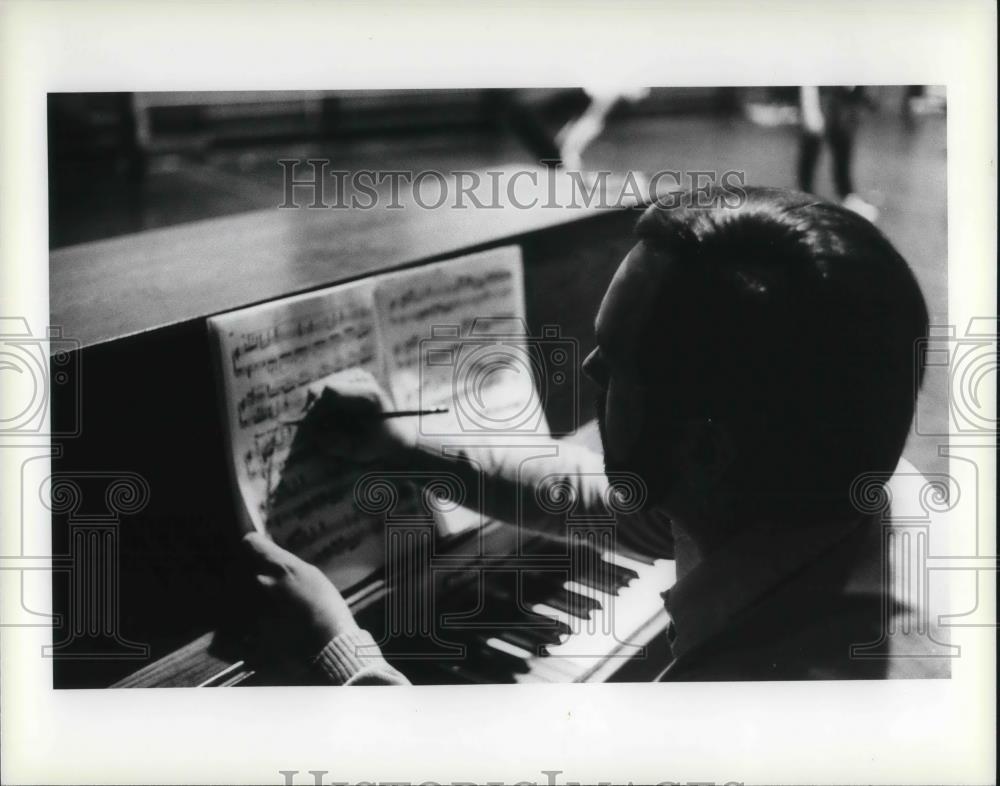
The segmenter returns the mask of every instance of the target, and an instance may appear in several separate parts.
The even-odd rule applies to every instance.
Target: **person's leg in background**
[[[556,135],[556,139],[560,146],[561,157],[567,169],[580,171],[583,167],[583,153],[603,131],[608,118],[614,109],[624,103],[634,104],[646,98],[650,92],[648,88],[631,86],[607,86],[584,88],[587,104],[574,118],[570,119]]]
[[[801,86],[799,90],[799,111],[800,131],[797,170],[797,177],[800,190],[809,193],[813,193],[814,176],[822,144],[823,135],[826,125],[821,104],[818,86]]]
[[[854,142],[857,126],[857,110],[848,103],[848,99],[838,91],[825,102],[826,132],[831,153],[832,175],[838,197],[843,200],[855,192],[851,170]]]
[[[497,125],[512,135],[531,156],[533,162],[551,168],[564,167],[561,147],[556,131],[571,118],[585,111],[589,102],[586,94],[580,87],[550,90],[532,89],[498,89],[487,91],[486,98],[489,113]]]
[[[802,129],[800,133],[797,172],[798,187],[802,191],[812,194],[816,167],[820,154],[822,142],[822,136],[809,130]]]
[[[855,190],[852,172],[854,145],[859,123],[860,99],[854,93],[843,88],[836,88],[824,103],[824,113],[826,120],[826,134],[831,153],[832,174],[837,194],[844,206],[873,222],[877,219],[878,209],[862,198]]]

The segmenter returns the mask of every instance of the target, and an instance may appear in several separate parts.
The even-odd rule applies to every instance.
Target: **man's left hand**
[[[338,590],[320,570],[279,546],[261,533],[256,532],[245,535],[242,544],[263,599],[266,627],[261,631],[268,649],[280,655],[292,657],[308,657],[316,655],[332,639],[342,633],[359,630],[349,608]]]

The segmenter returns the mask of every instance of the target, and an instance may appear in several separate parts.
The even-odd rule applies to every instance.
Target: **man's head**
[[[598,347],[583,366],[603,390],[598,405],[608,469],[634,471],[646,480],[652,501],[680,516],[780,521],[848,513],[850,482],[863,471],[892,471],[903,449],[922,372],[917,355],[918,340],[926,334],[928,318],[922,295],[907,264],[878,230],[854,213],[804,194],[772,189],[749,189],[740,207],[692,208],[649,207],[637,224],[638,242],[619,268],[602,303],[595,326]]]

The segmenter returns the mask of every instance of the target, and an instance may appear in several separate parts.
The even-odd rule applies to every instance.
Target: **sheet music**
[[[420,416],[420,432],[447,444],[487,444],[550,435],[535,384],[537,361],[533,341],[527,332],[520,247],[512,246],[385,275],[378,279],[375,295],[391,392],[400,409],[449,408],[448,414]],[[481,523],[479,511],[460,510],[445,512],[440,519],[445,533],[459,532]]]
[[[359,368],[374,375],[400,409],[450,408],[448,414],[421,417],[421,430],[451,444],[488,442],[510,438],[511,426],[517,436],[549,434],[532,375],[524,317],[523,278],[519,247],[507,247],[257,306],[209,319],[215,341],[238,507],[245,528],[266,531],[279,544],[320,567],[342,589],[364,578],[384,563],[384,520],[361,512],[353,502],[354,483],[366,468],[322,456],[297,437],[297,425],[281,422],[301,415],[309,388]],[[436,521],[442,533],[454,533],[482,523],[479,511],[463,509],[437,513]],[[400,495],[399,510],[418,507],[418,489],[409,487]]]
[[[423,417],[421,425],[429,432],[478,440],[513,433],[549,433],[540,408],[532,368],[536,363],[526,325],[520,248],[511,246],[379,277],[375,294],[386,352],[387,371],[393,396],[401,408],[414,409],[444,406],[452,409],[448,416]],[[532,418],[518,419],[516,414],[530,407]]]
[[[381,521],[357,511],[351,493],[359,468],[342,466],[296,445],[295,456],[289,456],[297,426],[281,422],[302,413],[309,386],[332,374],[355,368],[365,369],[387,386],[378,330],[371,279],[211,318],[209,324],[216,337],[230,445],[232,469],[245,527],[268,532],[277,543],[321,567],[339,588],[347,587],[371,573],[384,559]]]

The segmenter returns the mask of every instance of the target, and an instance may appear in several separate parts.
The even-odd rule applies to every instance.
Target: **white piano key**
[[[486,644],[497,650],[522,659],[531,667],[531,673],[548,682],[563,682],[572,681],[580,675],[581,665],[575,662],[569,662],[564,659],[537,655],[522,648],[498,638],[492,637],[485,642]]]
[[[662,612],[662,599],[659,594],[674,582],[674,566],[672,561],[660,560],[650,565],[607,551],[603,556],[608,562],[634,570],[639,575],[614,596],[576,581],[567,581],[562,585],[565,590],[601,603],[601,608],[592,610],[587,620],[561,611],[545,603],[533,604],[531,611],[568,625],[572,633],[562,636],[559,644],[545,646],[549,656],[540,656],[501,640],[498,649],[517,657],[527,657],[529,673],[514,675],[515,681],[524,683],[584,681],[607,658],[627,655],[628,641],[656,615]]]
[[[565,643],[549,648],[550,657],[556,657],[579,660],[583,669],[587,670],[593,666],[596,660],[606,656],[618,646],[618,642],[612,634],[604,632],[604,627],[607,623],[602,610],[595,610],[592,614],[590,622],[584,629],[572,636]]]
[[[515,682],[521,684],[547,684],[564,681],[557,679],[553,679],[541,674],[530,672],[528,673],[523,673],[515,674],[514,677]]]
[[[530,664],[530,673],[538,676],[550,682],[572,682],[579,678],[585,670],[579,661],[569,660],[564,658],[548,656],[548,657],[534,657]]]

